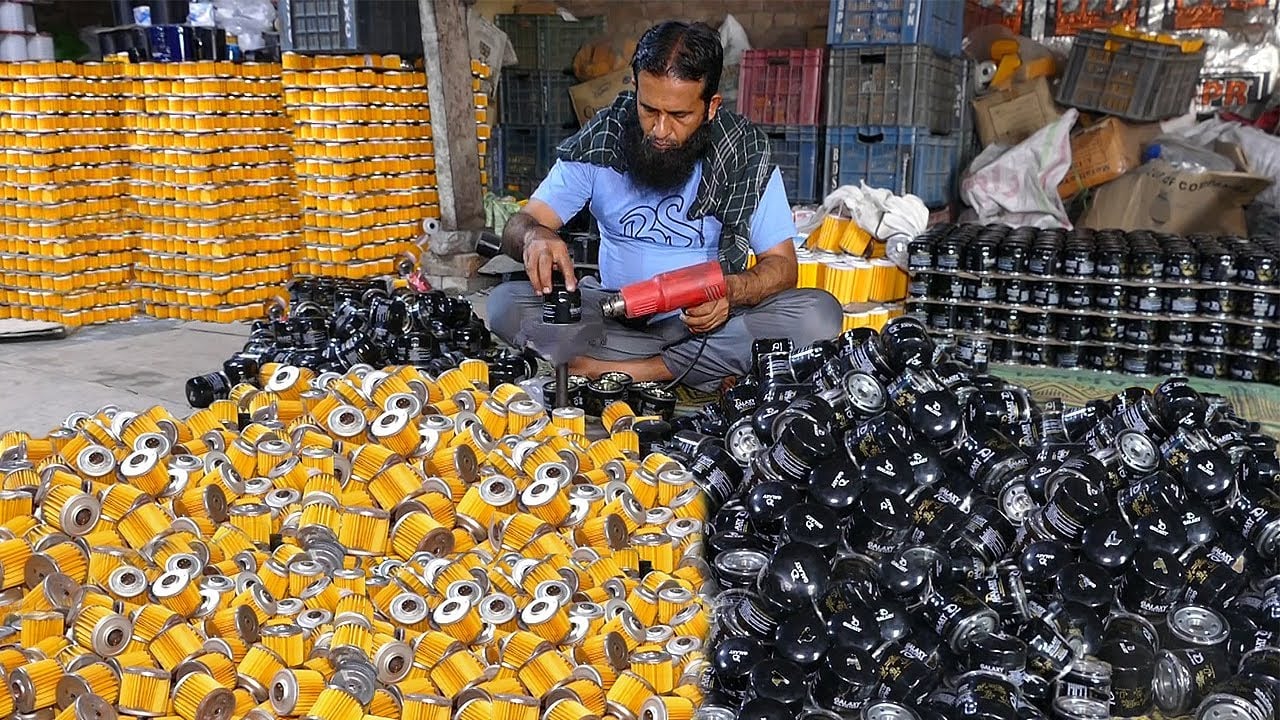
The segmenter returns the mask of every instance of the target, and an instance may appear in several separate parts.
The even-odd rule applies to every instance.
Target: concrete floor
[[[225,359],[242,347],[250,329],[247,323],[223,324],[161,320],[140,316],[133,320],[77,329],[60,338],[28,340],[0,338],[0,433],[19,429],[39,436],[58,426],[69,414],[79,411],[91,412],[110,403],[127,410],[140,411],[159,403],[180,418],[193,412],[185,397],[185,382],[192,376],[220,370]],[[487,290],[468,296],[477,315],[485,319]]]
[[[75,411],[93,411],[109,403],[138,412],[159,403],[181,418],[192,412],[185,398],[185,381],[191,376],[220,369],[223,360],[242,346],[248,334],[248,324],[219,324],[138,318],[130,321],[78,329],[61,338],[33,340],[0,340],[0,415],[0,432],[17,429],[40,435],[61,424],[65,417]]]

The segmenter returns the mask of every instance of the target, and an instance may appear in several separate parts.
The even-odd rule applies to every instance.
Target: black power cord
[[[682,381],[694,367],[700,358],[706,346],[708,339],[707,335],[703,334],[700,339],[699,345],[695,354],[683,371],[664,387],[665,390],[670,391]]]

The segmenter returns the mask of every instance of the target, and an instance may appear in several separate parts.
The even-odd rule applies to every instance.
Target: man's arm
[[[526,206],[510,218],[504,228],[502,245],[504,253],[523,263],[535,292],[545,294],[551,291],[553,269],[558,269],[562,273],[567,288],[572,290],[577,286],[572,261],[566,244],[556,232],[563,224],[556,212],[548,204],[536,199],[531,199]]]
[[[782,242],[756,256],[758,261],[751,269],[726,277],[727,295],[730,307],[749,306],[755,305],[778,293],[796,286],[798,271],[798,265],[793,242]]]

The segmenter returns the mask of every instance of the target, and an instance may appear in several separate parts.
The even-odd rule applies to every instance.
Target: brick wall
[[[744,28],[753,48],[804,47],[807,31],[826,26],[830,0],[663,0],[559,0],[559,4],[580,17],[606,15],[609,34],[626,34],[636,38],[646,29],[660,20],[669,19],[700,20],[718,28],[727,14],[732,14]],[[499,0],[481,0],[476,7],[483,13],[510,12],[512,2]]]

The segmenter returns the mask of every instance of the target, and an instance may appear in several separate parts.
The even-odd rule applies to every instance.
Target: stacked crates
[[[761,127],[769,137],[772,162],[780,169],[789,200],[793,203],[812,203],[821,200],[823,193],[818,181],[823,66],[826,53],[824,49],[766,49],[745,51],[740,68],[737,112]]]
[[[829,18],[824,153],[821,194],[865,180],[869,186],[918,195],[930,209],[943,207],[953,199],[967,123],[966,68],[961,52],[964,3],[927,0],[832,0]]]
[[[260,318],[263,301],[280,294],[289,277],[292,255],[298,241],[299,221],[291,159],[289,126],[282,103],[281,68],[278,64],[203,61],[186,63],[147,63],[125,66],[132,79],[127,104],[132,141],[130,193],[140,230],[134,282],[145,313],[156,317],[223,322]]]
[[[503,191],[522,197],[530,196],[554,163],[556,145],[576,132],[578,123],[568,91],[577,82],[572,71],[573,58],[581,46],[604,31],[604,17],[583,18],[575,22],[568,22],[553,14],[509,14],[497,16],[497,25],[510,37],[517,56],[517,65],[503,69],[499,86],[500,161]]]
[[[136,309],[136,296],[130,285],[134,243],[127,211],[129,170],[123,116],[125,79],[119,66],[43,61],[0,64],[0,187],[0,318],[35,320],[78,326],[131,317]]]
[[[425,76],[421,70],[403,68],[399,56],[307,56],[287,54],[283,76],[285,104],[294,125],[293,149],[302,209],[302,242],[293,268],[296,274],[361,278],[394,274],[397,256],[411,248],[426,218],[439,216],[432,137]]]

